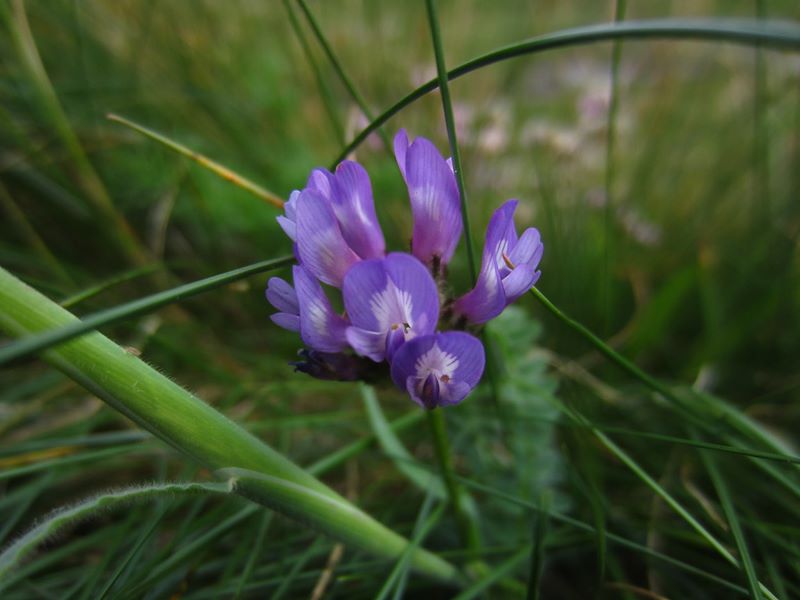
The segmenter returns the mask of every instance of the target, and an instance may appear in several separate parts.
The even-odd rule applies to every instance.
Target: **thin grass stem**
[[[284,201],[279,196],[213,160],[151,129],[136,123],[124,117],[114,114],[108,114],[107,119],[116,122],[136,131],[178,153],[189,158],[226,181],[249,192],[277,208],[283,209]]]

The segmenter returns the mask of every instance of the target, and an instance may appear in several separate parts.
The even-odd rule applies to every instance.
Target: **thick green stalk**
[[[357,508],[307,472],[177,384],[99,333],[92,333],[46,351],[45,357],[47,361],[116,409],[172,446],[213,470],[227,470],[228,477],[237,472],[236,490],[250,498],[288,514],[336,538],[377,556],[396,561],[409,542]],[[15,336],[23,336],[76,323],[75,317],[0,267],[0,328]],[[458,573],[455,568],[435,555],[421,549],[413,553],[412,567],[429,576],[452,582],[458,581]]]
[[[288,256],[277,259],[263,261],[186,284],[91,314],[78,321],[73,321],[63,327],[35,334],[0,349],[0,365],[12,360],[27,356],[104,326],[135,316],[145,314],[163,306],[230,283],[255,274],[287,266],[294,261],[294,257]]]
[[[456,478],[454,470],[443,410],[438,408],[427,412],[428,420],[442,477],[443,477],[451,505],[452,505],[461,535],[473,560],[478,560],[480,552],[480,534],[477,523],[469,514],[466,507],[466,493]]]
[[[447,80],[454,80],[471,72],[502,61],[529,54],[535,54],[555,49],[623,39],[678,39],[725,42],[749,45],[760,44],[764,47],[800,50],[800,27],[790,23],[764,23],[750,19],[654,19],[647,20],[585,26],[563,30],[526,40],[497,49],[468,61],[447,72]],[[407,106],[439,87],[438,78],[434,78],[409,93],[403,98],[383,112],[346,146],[332,164],[336,165],[359,146],[374,131]]]

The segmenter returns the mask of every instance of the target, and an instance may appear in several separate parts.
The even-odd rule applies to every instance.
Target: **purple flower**
[[[346,348],[347,342],[345,333],[349,324],[347,320],[335,313],[319,282],[302,266],[293,266],[294,289],[285,281],[276,277],[270,278],[266,292],[267,299],[280,311],[270,317],[279,326],[294,331],[299,331],[303,342],[312,349],[324,352],[338,352]]]
[[[455,302],[455,309],[470,321],[477,324],[484,323],[500,314],[507,305],[513,302],[532,287],[539,279],[541,272],[536,270],[543,253],[543,247],[538,230],[530,227],[518,238],[513,217],[517,204],[517,200],[509,200],[496,210],[488,224],[482,260],[482,267],[475,287]]]
[[[366,356],[377,362],[387,359],[391,362],[394,352],[405,342],[418,336],[434,333],[439,315],[438,291],[432,276],[423,264],[409,254],[391,253],[384,259],[365,260],[354,265],[346,275],[343,286],[343,295],[346,312],[352,325],[346,329],[347,341],[359,355]]]
[[[325,283],[341,287],[344,275],[351,266],[360,260],[383,257],[385,253],[385,242],[375,212],[371,186],[367,173],[359,164],[352,161],[344,161],[337,168],[335,174],[323,169],[316,169],[311,173],[305,189],[293,192],[285,206],[285,214],[276,218],[285,232],[296,244],[296,255],[311,273]]]
[[[452,331],[417,337],[402,345],[397,351],[391,366],[391,377],[399,388],[407,391],[414,402],[424,408],[428,409],[460,403],[480,381],[485,365],[484,349],[480,341],[471,335],[464,332]]]
[[[463,228],[460,206],[460,197],[451,161],[446,161],[430,141],[420,136],[410,144],[405,130],[401,129],[394,138],[394,151],[398,165],[408,188],[413,217],[412,254],[435,269],[449,262],[457,245]]]

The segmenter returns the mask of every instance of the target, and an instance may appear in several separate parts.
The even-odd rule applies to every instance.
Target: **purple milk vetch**
[[[451,260],[463,228],[459,193],[451,161],[445,159],[430,140],[420,137],[411,142],[403,129],[394,138],[394,154],[408,190],[413,216],[411,253],[386,252],[384,237],[377,219],[369,176],[362,166],[353,161],[343,161],[333,173],[321,168],[312,171],[303,189],[292,192],[277,222],[293,242],[298,265],[293,268],[293,285],[277,277],[270,278],[265,295],[278,311],[270,317],[277,325],[299,333],[304,345],[294,369],[320,379],[348,381],[379,381],[388,377],[418,405],[426,409],[459,404],[481,380],[485,365],[484,349],[480,340],[463,329],[475,332],[536,283],[543,247],[537,229],[528,228],[518,237],[514,222],[517,200],[508,200],[492,216],[487,229],[481,269],[475,288],[454,301],[445,280],[447,263]],[[322,283],[340,290],[327,290],[340,295],[345,311],[336,312]]]
[[[446,160],[429,140],[419,137],[411,144],[405,131],[401,129],[394,138],[394,152],[400,171],[407,185],[413,216],[412,253],[424,263],[438,269],[439,265],[446,265],[451,259],[463,230],[459,192],[451,162]]]
[[[509,200],[496,210],[490,220],[487,230],[480,274],[474,288],[455,302],[455,310],[466,317],[468,321],[477,324],[482,324],[499,315],[507,305],[513,302],[530,289],[539,279],[541,272],[536,270],[543,254],[543,247],[538,230],[534,228],[528,228],[518,238],[514,221],[514,214],[518,200]]]
[[[426,409],[456,404],[463,400],[481,379],[485,364],[485,356],[483,346],[477,338],[464,332],[452,331],[414,338],[402,345],[396,353],[391,366],[391,377],[398,387],[407,391],[414,402]]]
[[[417,259],[405,253],[391,253],[386,258],[362,261],[351,268],[344,280],[343,293],[345,308],[351,323],[346,333],[347,340],[359,355],[366,356],[377,362],[391,359],[397,349],[408,340],[420,335],[434,333],[439,317],[439,299],[436,284],[427,268]]]

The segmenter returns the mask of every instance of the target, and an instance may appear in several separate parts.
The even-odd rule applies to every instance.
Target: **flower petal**
[[[487,227],[484,250],[484,255],[490,252],[501,276],[506,274],[509,269],[505,259],[510,251],[514,248],[517,241],[517,235],[515,230],[513,217],[518,201],[512,199],[507,201],[494,212]]]
[[[383,263],[389,278],[401,292],[410,298],[410,313],[404,321],[411,326],[413,335],[422,335],[434,332],[438,323],[439,311],[439,296],[436,284],[427,268],[417,259],[406,253],[390,253]]]
[[[429,140],[420,137],[413,142],[406,152],[406,169],[405,176],[412,208],[414,222],[412,240],[412,250],[414,255],[425,263],[431,265],[436,259],[442,264],[449,262],[459,241],[463,227],[461,215],[458,190],[454,173],[436,148]]]
[[[281,312],[270,315],[270,319],[278,326],[291,331],[300,332],[300,317],[296,314],[291,314],[283,312]]]
[[[406,162],[407,152],[409,145],[409,140],[405,129],[400,129],[395,136],[393,142],[393,146],[395,157],[404,180],[406,179]]]
[[[497,316],[501,313],[507,304],[505,292],[499,272],[492,254],[485,253],[481,270],[475,287],[470,291],[456,300],[454,307],[457,312],[462,314],[471,322],[477,324],[484,323]]]
[[[506,304],[510,304],[515,301],[526,292],[531,289],[540,276],[541,272],[535,270],[527,264],[521,264],[512,270],[502,281],[502,283],[506,298]]]
[[[284,205],[285,215],[281,215],[275,218],[283,230],[292,241],[296,241],[296,203],[300,193],[299,191],[295,190],[290,195],[289,199]]]
[[[478,384],[482,376],[485,366],[485,354],[483,345],[479,339],[467,333],[458,331],[451,331],[436,335],[436,343],[443,351],[458,358],[458,365],[452,377],[454,383],[465,382],[471,389]]]
[[[515,245],[508,254],[509,259],[513,265],[517,265],[526,264],[535,269],[541,257],[543,250],[539,231],[535,228],[527,228],[524,232]]]
[[[385,253],[385,241],[375,211],[371,185],[368,174],[361,165],[353,161],[343,161],[337,168],[332,180],[331,204],[346,242],[362,259],[366,259],[383,257]]]
[[[325,352],[336,352],[344,349],[347,344],[345,332],[348,326],[347,321],[334,312],[328,299],[318,281],[302,266],[294,266],[293,271],[295,287],[297,294],[300,313],[300,334],[305,344],[311,348]]]
[[[419,358],[430,350],[436,342],[436,334],[421,336],[407,342],[396,352],[391,365],[391,377],[397,387],[403,390],[407,390],[407,380],[411,377],[417,378],[416,366],[416,362]]]
[[[385,335],[387,326],[391,323],[381,321],[373,308],[373,297],[380,294],[387,288],[388,278],[381,259],[372,259],[359,262],[350,269],[344,279],[342,291],[346,313],[351,322],[355,326],[368,331],[382,331]]]
[[[343,237],[333,211],[327,200],[318,191],[308,188],[299,195],[296,208],[297,220],[297,240],[299,257],[304,266],[321,281],[341,288],[345,273],[360,259],[347,244]]]
[[[386,332],[371,331],[352,326],[349,326],[345,333],[347,341],[358,355],[368,357],[376,362],[384,361],[386,349]]]
[[[280,311],[292,314],[299,315],[299,310],[298,299],[295,290],[289,283],[282,279],[277,277],[271,277],[268,281],[268,285],[266,289],[266,296],[268,300],[274,307]]]

